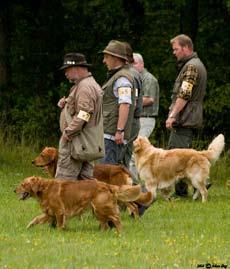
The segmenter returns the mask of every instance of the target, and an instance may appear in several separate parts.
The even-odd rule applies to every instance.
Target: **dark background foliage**
[[[166,145],[168,133],[164,127],[173,84],[175,77],[175,60],[172,55],[169,39],[180,33],[190,34],[194,42],[195,49],[207,68],[208,74],[208,84],[204,107],[204,127],[198,134],[198,142],[207,141],[220,132],[224,133],[229,146],[230,128],[229,112],[230,88],[230,4],[230,0],[177,0],[173,1],[165,0],[115,0],[111,1],[101,0],[88,0],[84,1],[70,0],[23,0],[25,1],[13,0],[0,3],[0,125],[6,136],[13,136],[17,139],[31,142],[38,141],[41,145],[50,144],[57,144],[59,136],[59,110],[56,104],[60,97],[67,95],[69,86],[59,68],[62,63],[63,56],[66,52],[77,51],[85,54],[89,62],[93,63],[92,71],[97,81],[102,84],[106,75],[106,70],[102,63],[102,57],[99,53],[111,39],[116,39],[128,41],[134,49],[143,55],[147,69],[158,78],[160,86],[160,110],[156,128],[152,137],[153,141],[159,145]]]

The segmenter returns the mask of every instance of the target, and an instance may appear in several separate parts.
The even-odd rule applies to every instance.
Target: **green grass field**
[[[30,220],[41,212],[36,200],[19,201],[17,195],[12,191],[26,176],[37,175],[46,177],[45,173],[40,169],[32,166],[31,161],[38,153],[25,147],[8,145],[1,142],[0,158],[0,268],[25,269],[44,268],[67,269],[108,268],[157,269],[166,268],[170,269],[177,268],[183,269],[192,268],[214,268],[214,266],[221,268],[230,268],[230,188],[229,184],[230,178],[230,152],[224,154],[211,170],[211,181],[213,185],[209,192],[208,202],[204,204],[199,201],[193,202],[192,197],[166,202],[160,197],[146,212],[143,217],[138,220],[131,219],[126,212],[122,212],[123,231],[119,236],[113,229],[105,232],[100,231],[98,221],[92,216],[91,212],[87,212],[82,219],[72,219],[68,224],[68,229],[64,231],[55,230],[44,224],[27,230],[26,226]]]

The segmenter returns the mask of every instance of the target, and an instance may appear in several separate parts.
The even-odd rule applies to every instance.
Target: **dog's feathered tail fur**
[[[140,185],[132,186],[126,185],[118,186],[114,185],[110,185],[109,184],[110,188],[115,195],[117,199],[118,200],[124,202],[129,202],[137,200],[140,197],[141,193],[141,187]]]
[[[215,163],[219,158],[220,155],[224,148],[225,143],[223,134],[219,134],[216,138],[215,137],[208,147],[208,149],[203,151],[201,151],[201,154],[208,158],[208,159],[211,163]]]

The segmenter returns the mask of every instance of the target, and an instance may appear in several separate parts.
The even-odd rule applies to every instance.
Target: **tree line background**
[[[70,86],[59,68],[62,63],[64,54],[73,51],[85,53],[88,62],[93,64],[92,73],[100,85],[106,79],[106,70],[102,62],[102,57],[99,53],[111,39],[116,39],[129,42],[135,51],[139,52],[143,55],[147,69],[158,78],[160,89],[160,106],[157,125],[152,138],[159,145],[166,145],[168,134],[165,125],[173,85],[176,75],[175,61],[169,41],[174,36],[181,33],[188,34],[194,41],[195,50],[206,66],[208,74],[208,82],[204,105],[204,125],[197,137],[200,142],[209,141],[215,135],[221,132],[225,134],[228,147],[230,142],[230,122],[229,118],[230,102],[230,0],[115,0],[111,1],[103,0],[87,0],[83,1],[73,0],[12,0],[0,2],[0,127],[6,138],[12,136],[19,141],[23,140],[32,143],[38,140],[41,146],[57,144],[60,135],[59,128],[59,111],[57,104],[60,97],[67,95]]]

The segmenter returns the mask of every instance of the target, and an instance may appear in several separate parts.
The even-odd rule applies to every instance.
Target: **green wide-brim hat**
[[[125,60],[128,61],[128,59],[125,45],[123,44],[125,43],[115,40],[111,40],[105,48],[101,53],[105,53],[111,55]]]

